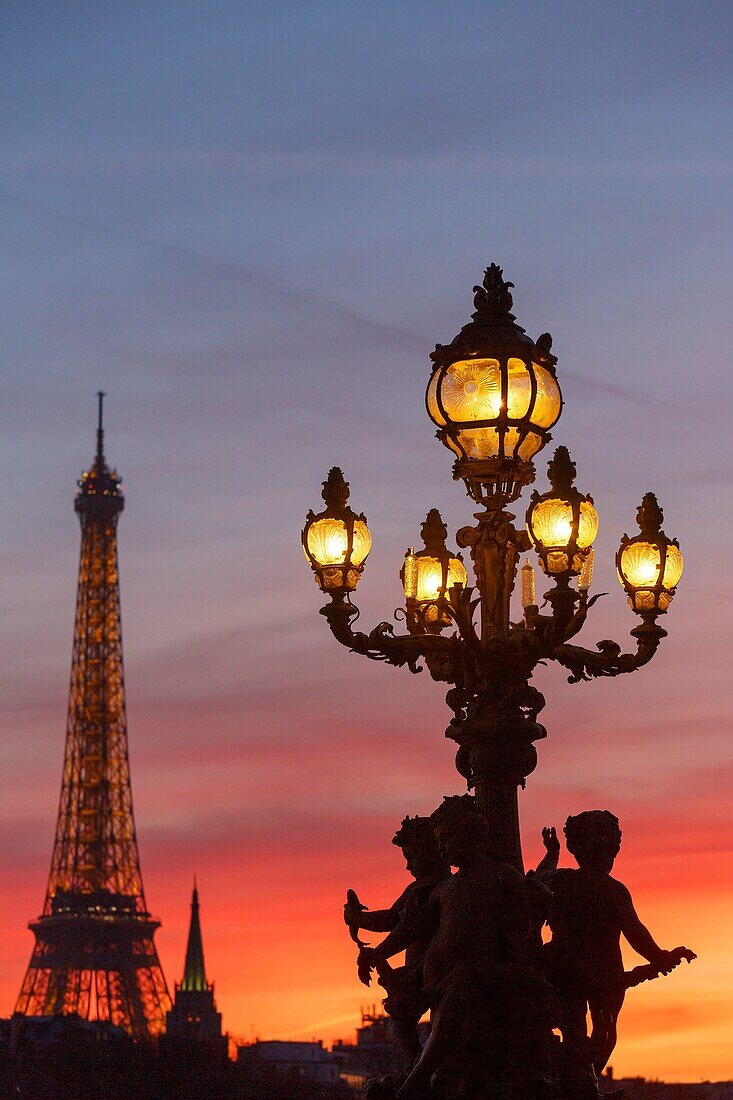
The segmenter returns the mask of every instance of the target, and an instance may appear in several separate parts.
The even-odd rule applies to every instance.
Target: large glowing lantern
[[[438,345],[431,356],[434,365],[426,393],[427,412],[438,428],[438,438],[457,455],[456,477],[463,477],[474,500],[498,494],[506,500],[515,499],[522,486],[533,479],[531,460],[550,438],[549,430],[559,418],[563,401],[555,373],[556,357],[550,353],[551,339],[548,333],[532,342],[511,313],[513,284],[503,280],[502,269],[493,264],[486,271],[482,286],[474,288],[476,313],[450,345]]]

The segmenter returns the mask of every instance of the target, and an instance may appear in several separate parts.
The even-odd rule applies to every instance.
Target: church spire
[[[206,980],[199,911],[199,900],[195,876],[194,881],[191,908],[191,917],[183,978],[180,987],[183,992],[199,992],[208,991],[210,987]]]
[[[228,1039],[222,1032],[222,1018],[216,1007],[214,996],[214,984],[207,982],[205,970],[199,913],[199,901],[196,880],[194,876],[189,933],[183,979],[175,988],[175,1000],[166,1022],[166,1042],[183,1045],[183,1049],[188,1050],[192,1042],[208,1044],[216,1056],[225,1062],[227,1057]]]

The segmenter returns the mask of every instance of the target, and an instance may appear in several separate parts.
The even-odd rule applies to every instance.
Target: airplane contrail
[[[337,299],[268,274],[239,262],[225,260],[188,246],[119,228],[113,228],[99,222],[47,206],[32,199],[9,192],[0,191],[0,199],[38,213],[47,218],[63,222],[90,232],[164,252],[172,256],[203,264],[222,275],[239,281],[271,296],[288,299],[295,304],[319,310],[350,324],[392,341],[425,357],[429,346],[424,338],[406,329],[365,316]],[[629,387],[586,377],[576,372],[563,369],[562,375],[575,385],[629,402],[651,400],[641,392]],[[654,395],[654,408],[664,407],[689,416],[691,410]]]

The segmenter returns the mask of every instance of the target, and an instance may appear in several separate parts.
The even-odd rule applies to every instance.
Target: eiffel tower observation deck
[[[81,545],[65,753],[59,809],[49,881],[42,915],[29,925],[37,938],[15,1011],[28,1016],[77,1015],[85,1019],[109,1020],[137,1038],[153,1038],[162,1031],[171,1001],[153,939],[160,922],[151,917],[144,897],[131,795],[121,629],[117,542],[117,522],[124,503],[120,478],[104,459],[103,396],[100,392],[96,455],[92,467],[79,479],[75,507],[81,526]]]

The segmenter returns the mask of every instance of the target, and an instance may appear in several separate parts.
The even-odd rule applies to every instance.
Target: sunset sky
[[[349,654],[330,637],[298,537],[330,465],[343,466],[357,511],[366,511],[375,541],[358,594],[363,627],[389,617],[402,600],[397,571],[429,507],[440,507],[452,533],[473,511],[422,406],[432,347],[450,340],[472,312],[471,287],[493,259],[515,283],[515,313],[532,336],[551,330],[566,406],[553,440],[569,446],[600,515],[594,590],[610,594],[595,606],[581,640],[625,639],[635,623],[613,572],[613,554],[645,491],[654,488],[685,554],[685,577],[664,625],[670,633],[651,666],[628,678],[568,686],[562,669],[539,669],[548,735],[520,803],[527,862],[540,858],[539,828],[595,806],[618,813],[625,836],[617,870],[660,943],[693,947],[699,961],[628,994],[614,1071],[685,1080],[733,1078],[733,678],[731,674],[731,395],[732,157],[730,112],[733,9],[728,2],[418,2],[8,2],[2,6],[0,187],[2,334],[0,598],[0,1015],[11,1013],[33,943],[26,922],[40,913],[48,873],[61,774],[79,535],[73,508],[75,480],[94,455],[95,390],[107,390],[107,454],[123,475],[127,506],[120,522],[121,582],[133,788],[147,902],[164,923],[156,939],[169,983],[180,981],[193,873],[198,876],[207,967],[227,1029],[236,1037],[331,1038],[353,1034],[361,1005],[380,1000],[358,984],[341,910],[347,886],[373,908],[393,900],[407,879],[391,834],[405,813],[430,813],[443,794],[461,792],[441,686]],[[546,487],[546,451],[538,457],[538,486]]]

